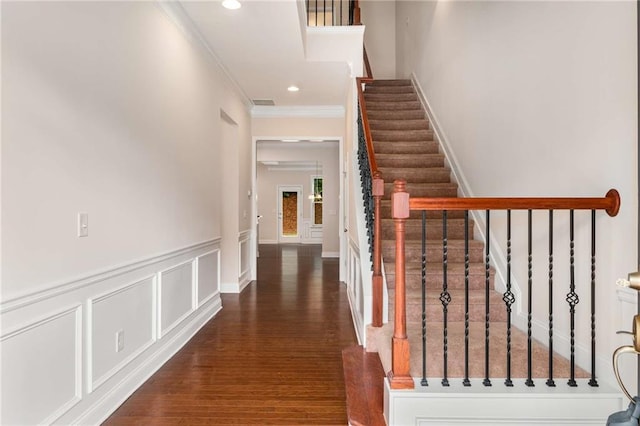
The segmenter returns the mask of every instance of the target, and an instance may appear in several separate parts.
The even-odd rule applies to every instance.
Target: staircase
[[[414,387],[405,386],[406,347],[402,327],[399,327],[395,347],[402,383],[384,380],[384,421],[390,425],[420,424],[425,425],[483,424],[540,425],[559,424],[579,426],[603,424],[609,413],[623,409],[621,393],[604,382],[595,387],[588,385],[590,374],[576,366],[575,376],[577,387],[569,386],[570,362],[513,326],[508,340],[508,312],[501,292],[494,290],[494,270],[485,266],[485,247],[482,241],[473,239],[474,223],[470,219],[466,231],[464,212],[450,210],[447,215],[447,290],[451,299],[447,306],[447,319],[445,323],[441,298],[443,290],[443,213],[426,209],[426,349],[424,359],[427,369],[423,374],[422,277],[422,212],[411,211],[405,223],[405,257],[406,333],[409,344],[409,371]],[[458,188],[412,84],[409,80],[376,80],[366,84],[365,90],[359,96],[366,112],[377,169],[385,183],[380,207],[382,260],[389,301],[389,322],[381,327],[367,326],[367,351],[378,353],[385,375],[392,370],[392,337],[394,333],[395,281],[395,224],[391,216],[391,196],[394,179],[406,179],[406,189],[411,197],[458,197]],[[465,308],[465,230],[469,235],[468,312]],[[553,360],[553,382],[547,380],[550,355]],[[489,337],[486,326],[486,306],[490,308]],[[506,355],[510,340],[510,364]],[[528,360],[529,345],[531,356],[530,369]]]
[[[368,349],[379,353],[385,372],[391,369],[390,344],[393,328],[395,273],[395,232],[390,199],[394,180],[401,178],[407,180],[407,190],[412,197],[457,197],[458,190],[424,111],[410,80],[377,80],[366,85],[365,100],[378,168],[385,182],[385,194],[381,207],[382,229],[382,254],[389,296],[389,323],[380,329],[369,328]],[[447,218],[448,256],[448,288],[451,298],[448,309],[447,350],[448,354],[447,373],[449,378],[464,378],[464,348],[465,326],[464,287],[465,283],[464,246],[465,227],[464,212],[451,211]],[[426,319],[427,323],[427,377],[444,377],[443,311],[440,299],[443,280],[443,251],[442,247],[443,221],[441,212],[432,211],[427,213]],[[407,332],[411,346],[411,377],[422,377],[421,241],[422,221],[420,212],[412,212],[406,223],[406,276]],[[485,310],[485,282],[484,243],[473,239],[474,222],[469,219],[469,352],[472,356],[469,368],[469,377],[484,378]],[[491,354],[489,377],[506,377],[506,328],[507,312],[500,293],[491,289],[489,300],[490,308]],[[527,378],[527,335],[514,328],[511,335],[512,359],[511,374],[513,378]],[[533,377],[547,377],[548,352],[545,346],[533,342]],[[554,372],[557,377],[569,377],[569,361],[556,355],[554,359]],[[494,270],[489,270],[490,288],[494,289]],[[585,371],[579,369],[575,377],[589,377]]]

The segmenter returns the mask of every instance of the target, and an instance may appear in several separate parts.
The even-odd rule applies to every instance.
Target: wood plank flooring
[[[258,263],[258,279],[239,295],[223,295],[223,310],[211,321],[183,348],[126,401],[104,424],[109,425],[238,425],[267,424],[294,425],[347,425],[346,401],[341,349],[357,343],[353,327],[345,288],[338,280],[338,259],[321,259],[321,246],[283,245],[261,245]]]

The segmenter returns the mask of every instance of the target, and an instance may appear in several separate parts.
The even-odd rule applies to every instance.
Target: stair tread
[[[464,345],[465,325],[463,321],[448,321],[447,326],[449,363],[448,368],[448,378],[460,380],[464,375]],[[443,377],[443,322],[429,321],[426,329],[428,358],[427,363],[427,377]],[[483,321],[470,321],[469,326],[469,378],[484,378],[484,345],[485,325]],[[490,346],[491,357],[489,375],[493,381],[506,377],[505,349],[506,345],[506,328],[502,322],[490,328],[491,337]],[[422,327],[421,322],[407,321],[407,335],[409,340],[411,361],[410,376],[415,377],[422,377]],[[521,379],[527,376],[526,348],[527,344],[527,337],[526,333],[512,326],[512,377]],[[374,329],[372,346],[378,350],[385,372],[389,371],[391,366],[391,337],[393,333],[393,322],[389,322],[381,328]],[[533,360],[532,376],[537,386],[542,386],[547,375],[548,351],[541,343],[534,340],[532,356]],[[556,380],[569,377],[569,361],[558,354],[554,352],[554,376]],[[576,366],[575,378],[585,378],[590,376],[585,371]]]

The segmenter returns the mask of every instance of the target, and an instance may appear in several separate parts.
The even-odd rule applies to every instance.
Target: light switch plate
[[[87,237],[88,235],[88,213],[84,212],[79,212],[78,215],[78,219],[77,223],[78,225],[77,232],[77,236],[80,237]]]

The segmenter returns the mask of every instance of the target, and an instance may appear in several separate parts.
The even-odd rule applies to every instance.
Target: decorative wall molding
[[[72,317],[71,329],[66,331],[73,335],[73,348],[62,348],[73,353],[72,377],[65,377],[60,379],[68,379],[63,383],[57,383],[57,388],[45,387],[39,387],[37,380],[42,377],[25,377],[19,373],[15,378],[12,373],[16,371],[28,371],[37,376],[50,373],[46,371],[36,371],[33,365],[26,365],[21,368],[13,365],[11,371],[3,370],[3,392],[2,401],[3,409],[0,422],[4,424],[24,423],[18,404],[29,404],[29,397],[24,394],[24,380],[28,381],[29,385],[35,388],[30,397],[42,398],[47,397],[42,392],[54,392],[56,398],[65,393],[64,386],[67,385],[73,389],[67,399],[56,403],[47,413],[43,413],[44,418],[27,420],[39,424],[50,424],[70,410],[82,400],[82,304],[77,304],[32,320],[2,335],[0,339],[3,349],[4,363],[11,359],[13,350],[7,349],[12,343],[30,348],[30,352],[23,358],[46,357],[46,361],[35,366],[41,368],[47,362],[56,362],[46,352],[47,348],[36,348],[41,342],[29,338],[29,334],[35,333],[48,327],[54,326],[56,322],[62,322],[65,317]],[[42,400],[36,407],[29,407],[29,415],[38,415],[37,410],[43,408]],[[23,392],[12,392],[11,389],[15,385]]]
[[[220,240],[217,239],[110,269],[103,272],[16,300],[1,313],[3,362],[10,363],[14,375],[3,370],[2,415],[0,422],[4,424],[99,424],[168,359],[201,327],[222,308],[219,289],[220,267]],[[199,302],[193,298],[199,276],[208,282],[206,298]],[[30,397],[22,395],[25,380],[32,385],[31,398],[38,398],[39,404],[30,403]],[[159,297],[169,284],[183,297]],[[159,302],[171,313],[162,330]],[[115,336],[121,329],[124,333],[124,346],[119,350]],[[56,387],[37,386],[40,378],[48,380]],[[43,317],[41,312],[54,312]]]
[[[87,300],[87,327],[86,350],[87,358],[86,373],[87,381],[86,379],[87,392],[91,393],[120,371],[123,367],[127,365],[156,342],[158,325],[157,322],[157,304],[152,301],[156,299],[157,289],[157,275],[155,274],[133,282],[102,295]],[[150,282],[152,290],[152,300],[149,301],[152,307],[149,320],[151,327],[150,338],[100,377],[94,377],[94,365],[95,361],[93,348],[94,338],[93,334],[94,316],[94,306],[109,299],[133,289]]]
[[[158,273],[158,281],[157,324],[158,338],[160,339],[175,328],[194,311],[193,302],[193,295],[194,281],[195,277],[193,271],[193,260],[189,260],[178,264]],[[169,285],[177,285],[190,290],[192,294],[189,294],[188,301],[190,302],[189,307],[182,312],[178,312],[172,322],[168,325],[164,324],[163,318],[165,311],[163,308],[165,303],[164,299],[165,287],[164,289],[165,282]],[[188,282],[183,282],[173,283],[166,278],[171,274],[183,272],[189,271],[190,275]],[[177,292],[168,299],[174,306],[177,299],[176,294],[185,294],[181,292]]]
[[[220,270],[220,249],[209,251],[198,256],[195,260],[198,271],[194,275],[196,281],[195,302],[195,306],[198,308],[206,303],[217,295],[219,296],[220,292],[221,271]],[[213,292],[201,298],[201,290],[200,292],[201,282],[199,276],[201,269],[204,269],[204,262],[201,260],[209,256],[215,256],[214,263],[216,267],[215,274],[215,286]]]
[[[219,296],[204,306],[194,317],[187,321],[180,333],[176,333],[164,341],[160,347],[150,356],[146,358],[144,363],[139,363],[120,380],[117,385],[109,389],[96,401],[89,407],[76,415],[64,420],[65,424],[102,424],[109,416],[118,407],[136,390],[177,352],[209,321],[222,309],[222,304]]]
[[[364,322],[364,314],[360,307],[357,294],[362,292],[362,281],[361,276],[360,253],[357,245],[354,241],[349,240],[348,248],[347,284],[347,294],[352,318],[357,339],[360,345],[366,345],[366,325]]]
[[[76,278],[51,283],[38,290],[4,301],[0,305],[0,314],[48,299],[69,292],[83,288],[104,280],[126,274],[167,260],[220,242],[220,238],[216,238],[153,256],[148,257],[128,263],[117,265],[92,273]]]

